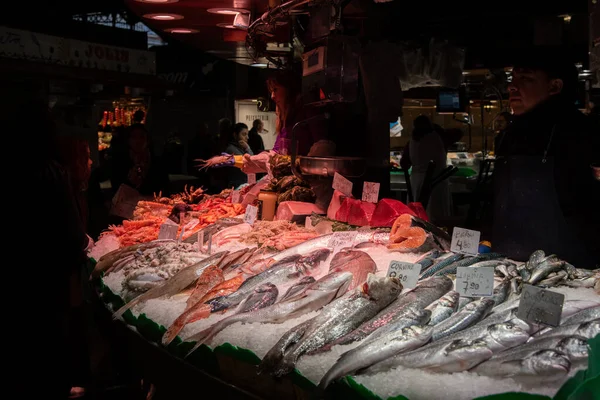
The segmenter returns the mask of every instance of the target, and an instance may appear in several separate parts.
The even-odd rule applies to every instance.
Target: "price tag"
[[[519,304],[517,313],[517,317],[532,323],[549,325],[555,327],[559,325],[561,320],[561,315],[565,297],[563,294],[548,290],[539,288],[532,285],[524,285]]]
[[[199,252],[203,252],[204,248],[204,230],[201,230],[197,235],[197,242],[198,250]]]
[[[252,225],[255,223],[258,213],[258,209],[257,207],[252,205],[248,205],[246,209],[244,218],[244,222],[249,224]]]
[[[457,227],[455,227],[453,231],[450,250],[453,252],[468,254],[473,255],[478,255],[478,250],[481,232]]]
[[[178,240],[179,244],[183,239],[183,238],[185,231],[185,227],[186,226],[182,227],[181,232],[177,240]]]
[[[248,182],[249,185],[252,185],[256,183],[256,174],[252,173],[251,174],[247,174]]]
[[[167,221],[160,226],[159,235],[158,234],[158,239],[167,239],[176,240],[179,227],[179,226],[170,220],[168,218]]]
[[[380,183],[368,182],[364,182],[363,187],[362,197],[362,201],[373,203],[377,203],[378,201],[380,187]]]
[[[312,219],[309,215],[307,218],[306,216],[305,223],[305,228],[310,229],[312,228]]]
[[[208,234],[207,243],[207,248],[206,253],[209,255],[213,254],[212,253],[212,233],[210,233]]]
[[[188,231],[194,228],[199,224],[199,220],[196,218],[194,218],[184,226],[184,229],[188,230]]]
[[[341,192],[345,195],[348,196],[352,196],[352,193],[353,183],[338,173],[336,172],[334,175],[333,183],[332,185],[333,189],[337,190]]]
[[[342,248],[348,247],[352,247],[355,239],[358,233],[359,232],[353,231],[347,231],[345,232],[335,232],[332,236],[328,243],[328,247],[334,249],[334,253],[338,251]]]
[[[494,267],[458,267],[456,275],[456,286],[455,290],[463,297],[489,297],[493,295],[494,283]]]
[[[232,203],[234,204],[238,204],[242,201],[240,201],[241,195],[239,190],[233,190],[232,195]]]
[[[402,284],[404,289],[410,288],[414,288],[416,285],[420,274],[421,266],[420,264],[416,264],[398,261],[391,261],[388,269],[387,276],[392,277],[399,279]]]

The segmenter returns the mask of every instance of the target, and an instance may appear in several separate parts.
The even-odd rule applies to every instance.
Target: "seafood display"
[[[554,395],[567,378],[588,365],[589,340],[600,334],[600,298],[594,290],[600,279],[600,270],[584,270],[540,249],[522,263],[493,252],[471,255],[450,252],[450,235],[415,214],[401,211],[390,229],[362,228],[353,233],[350,224],[326,233],[285,221],[256,221],[252,226],[232,216],[197,223],[201,226],[182,240],[156,240],[141,242],[110,252],[99,259],[93,274],[126,303],[111,309],[116,320],[129,311],[135,316],[142,314],[165,328],[156,344],[178,349],[177,354],[190,361],[200,348],[211,349],[227,344],[252,351],[260,360],[253,370],[261,379],[285,377],[298,371],[323,391],[336,384],[343,384],[348,376],[377,393],[400,395],[415,373],[442,381],[456,375],[476,382],[507,382],[521,390]],[[559,326],[544,325],[541,321],[520,319],[519,308],[527,284],[564,294]],[[494,284],[491,296],[463,297],[455,279],[460,267],[493,269]],[[415,287],[403,287],[402,281],[387,275],[391,260],[416,263],[418,279]],[[236,206],[226,199],[205,197],[201,203],[188,205],[197,219],[224,205]],[[143,202],[138,213],[146,219],[168,218],[172,211]],[[389,388],[376,391],[383,380]],[[321,216],[317,223],[334,223]],[[413,394],[410,398],[435,398]]]

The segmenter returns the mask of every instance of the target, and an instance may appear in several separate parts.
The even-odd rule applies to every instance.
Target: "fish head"
[[[257,287],[255,290],[256,293],[265,293],[275,291],[277,290],[277,287],[273,284],[269,282],[265,283],[264,283]]]
[[[389,277],[378,277],[373,274],[368,274],[367,281],[362,286],[362,292],[375,301],[389,302],[398,297],[403,287],[398,279]]]
[[[588,322],[582,323],[579,327],[575,333],[578,335],[588,338],[593,338],[600,334],[600,319],[596,319]]]
[[[568,356],[570,360],[584,360],[588,358],[588,344],[586,338],[579,336],[570,336],[563,339],[556,345],[555,350],[562,352]]]
[[[468,340],[458,339],[453,341],[447,346],[444,349],[445,355],[455,360],[460,366],[461,370],[469,369],[478,364],[492,357],[493,353],[488,347],[486,341],[482,339]]]
[[[487,329],[491,337],[497,342],[507,348],[511,348],[517,346],[526,342],[530,337],[528,330],[526,330],[511,321],[507,322],[489,325]]]
[[[444,295],[439,301],[442,306],[456,310],[458,306],[459,298],[459,293],[455,291],[451,291]]]
[[[321,262],[326,260],[329,256],[331,254],[331,250],[327,248],[322,248],[314,251],[305,256],[300,258],[299,262],[310,265],[313,267],[317,265]]]
[[[412,325],[414,326],[407,327],[402,329],[402,336],[407,337],[417,338],[425,342],[429,341],[433,333],[433,326],[421,325]]]
[[[327,275],[317,281],[310,286],[307,290],[311,290],[324,291],[329,292],[334,291],[338,292],[338,297],[344,294],[348,289],[353,278],[353,274],[349,272],[335,272]]]
[[[527,263],[526,262],[526,266],[528,269],[532,269],[536,267],[545,257],[545,252],[542,250],[536,250],[531,254]]]
[[[523,365],[525,366],[539,376],[545,376],[559,374],[563,375],[569,372],[571,365],[567,355],[559,351],[550,349],[544,349],[546,350],[541,350],[529,356],[523,361]]]

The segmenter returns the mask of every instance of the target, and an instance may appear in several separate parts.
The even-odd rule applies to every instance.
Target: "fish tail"
[[[142,300],[143,300],[143,295],[132,300],[114,312],[113,317],[114,320],[121,318],[125,312],[129,310],[136,305]]]
[[[184,321],[184,318],[180,318],[183,316],[179,316],[169,327],[166,331],[162,338],[162,344],[167,347],[177,336],[181,331],[187,322]]]
[[[297,356],[292,353],[294,352],[288,353],[288,349],[297,343],[304,334],[309,324],[313,320],[308,320],[289,331],[281,337],[281,338],[267,353],[258,367],[258,374],[268,373],[280,377],[293,370]]]

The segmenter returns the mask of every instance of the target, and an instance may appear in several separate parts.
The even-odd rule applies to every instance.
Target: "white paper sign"
[[[451,246],[450,250],[453,252],[474,255],[478,255],[478,250],[480,239],[481,232],[457,227],[455,227],[453,231]]]
[[[352,194],[353,183],[338,173],[336,172],[334,175],[333,183],[332,185],[333,189],[337,190],[341,192],[345,195],[347,196],[351,196]]]
[[[238,204],[242,201],[240,201],[241,195],[239,190],[233,190],[232,195],[232,203],[234,204]]]
[[[377,203],[378,201],[380,187],[380,183],[370,182],[364,182],[363,187],[362,197],[362,201],[373,203]]]
[[[206,253],[209,255],[213,254],[212,253],[212,233],[210,233],[208,234],[207,243],[207,248]]]
[[[248,205],[246,209],[245,215],[244,218],[244,222],[249,224],[252,225],[255,223],[258,213],[258,209],[257,207],[252,205]]]
[[[252,173],[251,174],[247,174],[248,182],[249,185],[252,185],[256,183],[256,174]]]
[[[204,230],[201,230],[197,235],[197,242],[198,250],[199,252],[203,252],[204,248]]]
[[[456,275],[456,286],[455,290],[463,297],[489,297],[493,295],[494,283],[494,267],[458,267]]]
[[[335,232],[332,236],[328,243],[328,247],[334,249],[334,253],[340,250],[339,249],[347,247],[352,247],[355,239],[358,233],[359,232],[353,231],[347,231],[345,232]]]
[[[310,217],[306,217],[305,222],[305,228],[309,229],[312,228],[312,218]]]
[[[199,223],[199,219],[195,218],[194,218],[184,226],[184,229],[189,231],[196,227]]]
[[[410,288],[414,288],[416,285],[420,274],[421,266],[420,264],[416,264],[398,261],[391,261],[388,269],[387,276],[397,278],[402,284],[404,289]]]
[[[563,305],[565,297],[563,294],[552,291],[539,288],[532,285],[524,285],[519,304],[517,313],[517,317],[532,323],[543,324],[553,326],[557,326],[560,324]]]
[[[172,221],[168,219],[167,218],[166,222],[161,225],[160,228],[159,232],[158,239],[167,239],[176,240],[179,227],[179,226]]]

